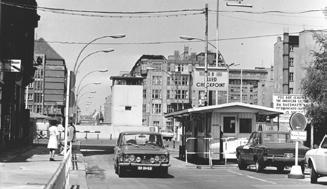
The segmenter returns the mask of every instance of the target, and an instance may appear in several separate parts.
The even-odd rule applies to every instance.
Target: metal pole
[[[242,95],[243,91],[242,93],[243,86],[242,81],[243,80],[242,75],[243,71],[242,73],[242,69],[241,67],[240,81],[241,82],[240,85],[240,102],[242,102]]]
[[[227,81],[227,94],[226,92],[227,99],[227,103],[229,103],[229,65],[227,65],[227,72],[228,76]]]
[[[296,141],[296,142],[295,146],[296,144],[295,149],[295,166],[298,166],[298,143],[300,142]]]
[[[314,127],[311,121],[310,125],[311,127],[310,136],[311,134],[310,139],[310,148],[313,149],[314,141]]]
[[[205,4],[205,105],[206,107],[209,103],[208,102],[209,95],[208,97],[208,87],[207,83],[208,79],[208,4]]]
[[[70,102],[69,104],[70,97],[69,99],[70,95],[70,73],[71,75],[70,71],[68,71],[67,82],[66,96],[66,100],[65,115],[65,130],[64,147],[64,157],[66,157],[67,151],[67,136],[69,135],[67,135],[69,115],[69,106]]]

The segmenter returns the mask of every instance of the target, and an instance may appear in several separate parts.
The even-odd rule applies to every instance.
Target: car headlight
[[[136,162],[139,163],[141,162],[141,157],[138,156],[136,159]]]
[[[159,162],[160,158],[157,154],[154,159],[156,162]]]
[[[151,164],[155,163],[155,158],[151,157],[150,159],[150,163],[153,163]]]
[[[167,159],[166,155],[161,155],[160,157],[160,161],[163,162],[167,161]]]
[[[135,155],[131,155],[130,154],[129,159],[131,162],[135,161]]]

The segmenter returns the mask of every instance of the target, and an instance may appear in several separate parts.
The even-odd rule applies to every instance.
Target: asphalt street
[[[182,161],[177,158],[179,152],[175,151],[172,151],[171,156],[171,163],[172,165],[169,170],[169,175],[163,178],[150,172],[136,173],[130,173],[127,177],[119,178],[117,174],[115,174],[113,167],[113,146],[100,145],[102,146],[93,145],[81,150],[87,165],[87,184],[90,189],[106,188],[117,189],[154,188],[160,189],[173,188],[197,189],[202,188],[240,188],[244,189],[251,188],[273,189],[278,188],[292,188],[296,189],[307,188],[327,188],[327,179],[320,180],[318,184],[311,184],[308,172],[306,172],[305,179],[289,179],[288,176],[289,171],[280,174],[273,168],[268,168],[261,173],[257,173],[250,167],[246,170],[239,170],[235,164],[223,165],[218,165],[211,168],[205,166],[200,168],[193,165],[187,165]]]

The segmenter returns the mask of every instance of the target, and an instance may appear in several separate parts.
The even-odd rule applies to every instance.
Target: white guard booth
[[[182,143],[180,146],[180,158],[185,158],[187,155],[187,160],[201,162],[201,161],[214,160],[231,159],[236,158],[235,148],[247,142],[247,139],[252,132],[258,130],[279,130],[279,115],[283,113],[283,112],[272,108],[261,106],[242,103],[238,102],[230,103],[192,108],[166,114],[165,117],[172,117],[176,119],[181,123],[182,135]],[[276,116],[278,121],[274,124],[273,120]]]

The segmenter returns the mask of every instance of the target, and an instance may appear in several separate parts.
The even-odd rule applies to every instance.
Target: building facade
[[[33,132],[30,124],[29,123],[29,111],[25,107],[24,99],[25,93],[25,88],[33,79],[35,69],[34,69],[33,65],[34,37],[34,31],[37,26],[39,18],[40,18],[35,9],[23,9],[19,7],[9,5],[16,3],[22,3],[22,1],[14,0],[2,0],[0,8],[0,50],[1,68],[12,67],[8,62],[12,60],[16,60],[20,62],[17,68],[17,64],[14,72],[12,69],[1,69],[0,74],[0,113],[1,117],[0,128],[0,149],[12,148],[18,146],[31,142]],[[23,2],[27,6],[37,7],[36,0],[27,0]]]
[[[314,38],[314,33],[323,31],[304,30],[297,35],[291,35],[288,33],[283,33],[283,38],[279,37],[278,36],[277,41],[274,45],[274,93],[283,94],[301,94],[301,82],[305,76],[305,70],[308,65],[313,61],[312,52],[320,49],[320,47]]]
[[[36,69],[34,77],[34,82],[29,84],[28,88],[26,91],[27,96],[26,103],[27,108],[32,112],[46,115],[51,117],[55,117],[61,120],[64,116],[65,98],[67,71],[65,61],[45,40],[41,38],[35,42],[34,54],[35,64]]]

